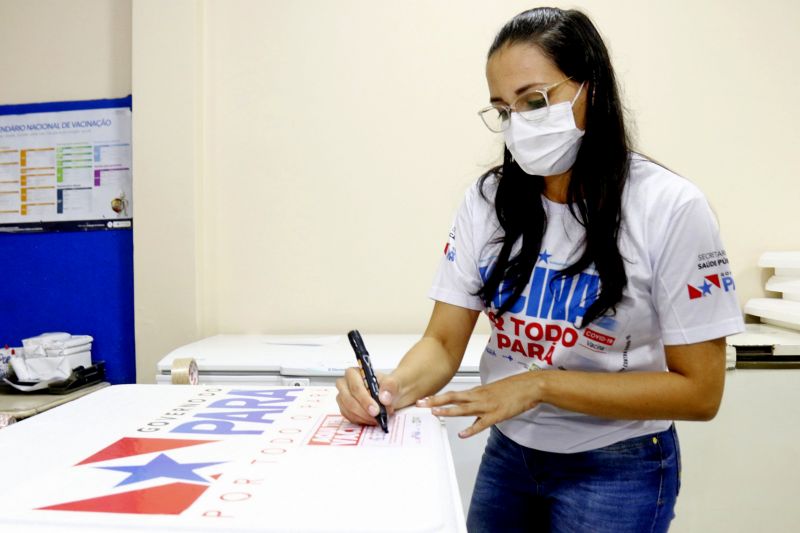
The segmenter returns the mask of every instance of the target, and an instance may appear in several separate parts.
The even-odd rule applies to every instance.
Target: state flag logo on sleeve
[[[704,276],[702,284],[695,286],[687,284],[689,300],[693,300],[709,296],[719,291],[728,292],[735,289],[735,285],[732,276],[725,274],[715,274]]]

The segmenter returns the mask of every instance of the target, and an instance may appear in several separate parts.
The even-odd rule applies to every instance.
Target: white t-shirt
[[[744,331],[732,277],[715,218],[703,194],[691,182],[636,154],[632,155],[629,177],[624,191],[619,246],[628,280],[615,313],[600,317],[584,328],[578,327],[587,308],[596,298],[600,283],[593,267],[571,278],[550,281],[555,273],[578,260],[582,251],[584,231],[566,206],[541,198],[549,218],[539,257],[526,290],[510,310],[496,320],[493,313],[501,306],[498,298],[487,308],[476,294],[494,263],[502,245],[495,240],[502,234],[493,205],[497,184],[495,176],[486,180],[483,191],[492,203],[481,197],[478,183],[469,189],[458,212],[429,296],[438,301],[486,312],[492,322],[492,334],[480,362],[481,381],[485,384],[527,371],[532,364],[543,370],[575,370],[597,372],[667,371],[664,346],[697,343]],[[595,449],[626,439],[666,430],[671,420],[610,420],[565,410],[549,404],[542,404],[498,425],[502,432],[523,446],[552,452],[571,453]],[[516,255],[522,240],[511,253]]]

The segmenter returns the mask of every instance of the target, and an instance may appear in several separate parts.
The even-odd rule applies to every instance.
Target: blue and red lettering
[[[597,298],[599,292],[600,280],[598,275],[584,272],[570,278],[558,277],[559,270],[537,266],[533,270],[528,287],[511,307],[510,312],[519,314],[523,312],[529,318],[564,320],[574,324],[585,315],[586,311]],[[491,303],[495,309],[499,309],[511,294],[511,288],[502,283]],[[478,269],[484,284],[489,276],[490,267],[486,266]]]

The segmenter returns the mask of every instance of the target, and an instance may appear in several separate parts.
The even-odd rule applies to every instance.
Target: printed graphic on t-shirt
[[[589,271],[583,272],[572,278],[558,277],[559,272],[568,265],[553,259],[546,249],[541,252],[531,275],[531,280],[525,291],[509,309],[510,313],[522,315],[528,318],[550,319],[567,322],[572,325],[579,325],[589,306],[596,300],[599,289],[599,275]],[[502,283],[492,302],[493,309],[498,310],[511,294],[511,288]],[[479,272],[483,283],[487,280],[496,258],[492,257],[479,263]]]
[[[540,253],[527,288],[507,312],[498,318],[495,313],[510,295],[510,289],[502,286],[486,313],[492,324],[496,349],[488,350],[489,355],[527,369],[534,365],[540,368],[547,368],[616,371],[625,371],[629,367],[628,354],[631,344],[631,335],[625,331],[631,317],[625,301],[619,303],[615,311],[597,318],[585,327],[581,327],[586,310],[597,300],[600,288],[600,279],[596,271],[589,269],[572,277],[559,276],[559,272],[568,266],[567,262],[558,260],[546,249]],[[480,274],[485,283],[496,258],[481,261]]]
[[[589,269],[572,277],[558,276],[559,272],[567,266],[566,262],[560,261],[545,249],[540,254],[526,290],[504,315],[497,317],[496,312],[510,295],[510,288],[502,285],[486,313],[493,325],[497,349],[493,355],[510,363],[527,368],[532,364],[543,367],[570,367],[607,369],[609,361],[597,358],[608,358],[608,353],[618,345],[617,356],[621,353],[626,340],[619,337],[620,316],[601,316],[588,327],[580,329],[581,322],[587,310],[597,298],[600,287],[599,275]],[[485,283],[496,259],[492,257],[481,262],[480,273]]]
[[[697,270],[701,273],[687,283],[688,296],[690,300],[694,300],[723,292],[735,291],[735,285],[734,280],[730,271],[720,271],[720,269],[726,267],[729,263],[725,250],[720,249],[698,254],[697,259]],[[709,270],[714,273],[708,275]]]
[[[444,254],[448,261],[455,262],[456,256],[455,240],[456,238],[456,229],[454,225],[450,231],[447,242],[444,249]]]
[[[689,181],[639,157],[633,157],[623,197],[622,220],[618,243],[628,281],[616,308],[584,325],[586,310],[595,302],[602,284],[594,265],[569,279],[557,275],[567,266],[575,263],[585,248],[586,230],[566,206],[541,199],[548,218],[539,255],[524,292],[500,318],[495,315],[512,290],[503,284],[491,302],[484,302],[477,296],[496,260],[504,234],[493,203],[499,180],[483,180],[468,190],[453,223],[459,240],[458,254],[447,255],[456,244],[452,233],[429,294],[433,299],[473,310],[483,310],[492,322],[492,333],[480,365],[482,383],[491,383],[525,371],[532,365],[540,369],[600,372],[664,372],[667,368],[664,346],[696,343],[740,332],[743,327],[730,267],[713,214],[701,192]],[[505,434],[524,446],[565,453],[582,451],[666,429],[668,421],[601,420],[544,404],[498,425]]]
[[[687,284],[689,300],[693,300],[707,296],[711,296],[721,292],[735,291],[735,284],[732,276],[730,272],[725,272],[720,274],[705,275],[698,285]]]
[[[729,264],[725,250],[714,250],[714,251],[698,254],[697,261],[697,266],[698,270],[703,270],[717,267]]]

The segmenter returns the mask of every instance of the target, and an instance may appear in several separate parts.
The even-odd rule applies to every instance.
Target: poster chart
[[[106,388],[1,430],[0,454],[7,459],[0,485],[0,529],[19,531],[157,531],[370,532],[464,532],[465,528],[446,431],[440,420],[425,409],[405,408],[391,416],[388,435],[376,427],[350,423],[339,414],[334,387],[232,387],[173,385],[119,385]]]
[[[133,216],[131,154],[131,97],[121,99],[14,106],[0,106],[0,231],[11,232],[131,228]]]

